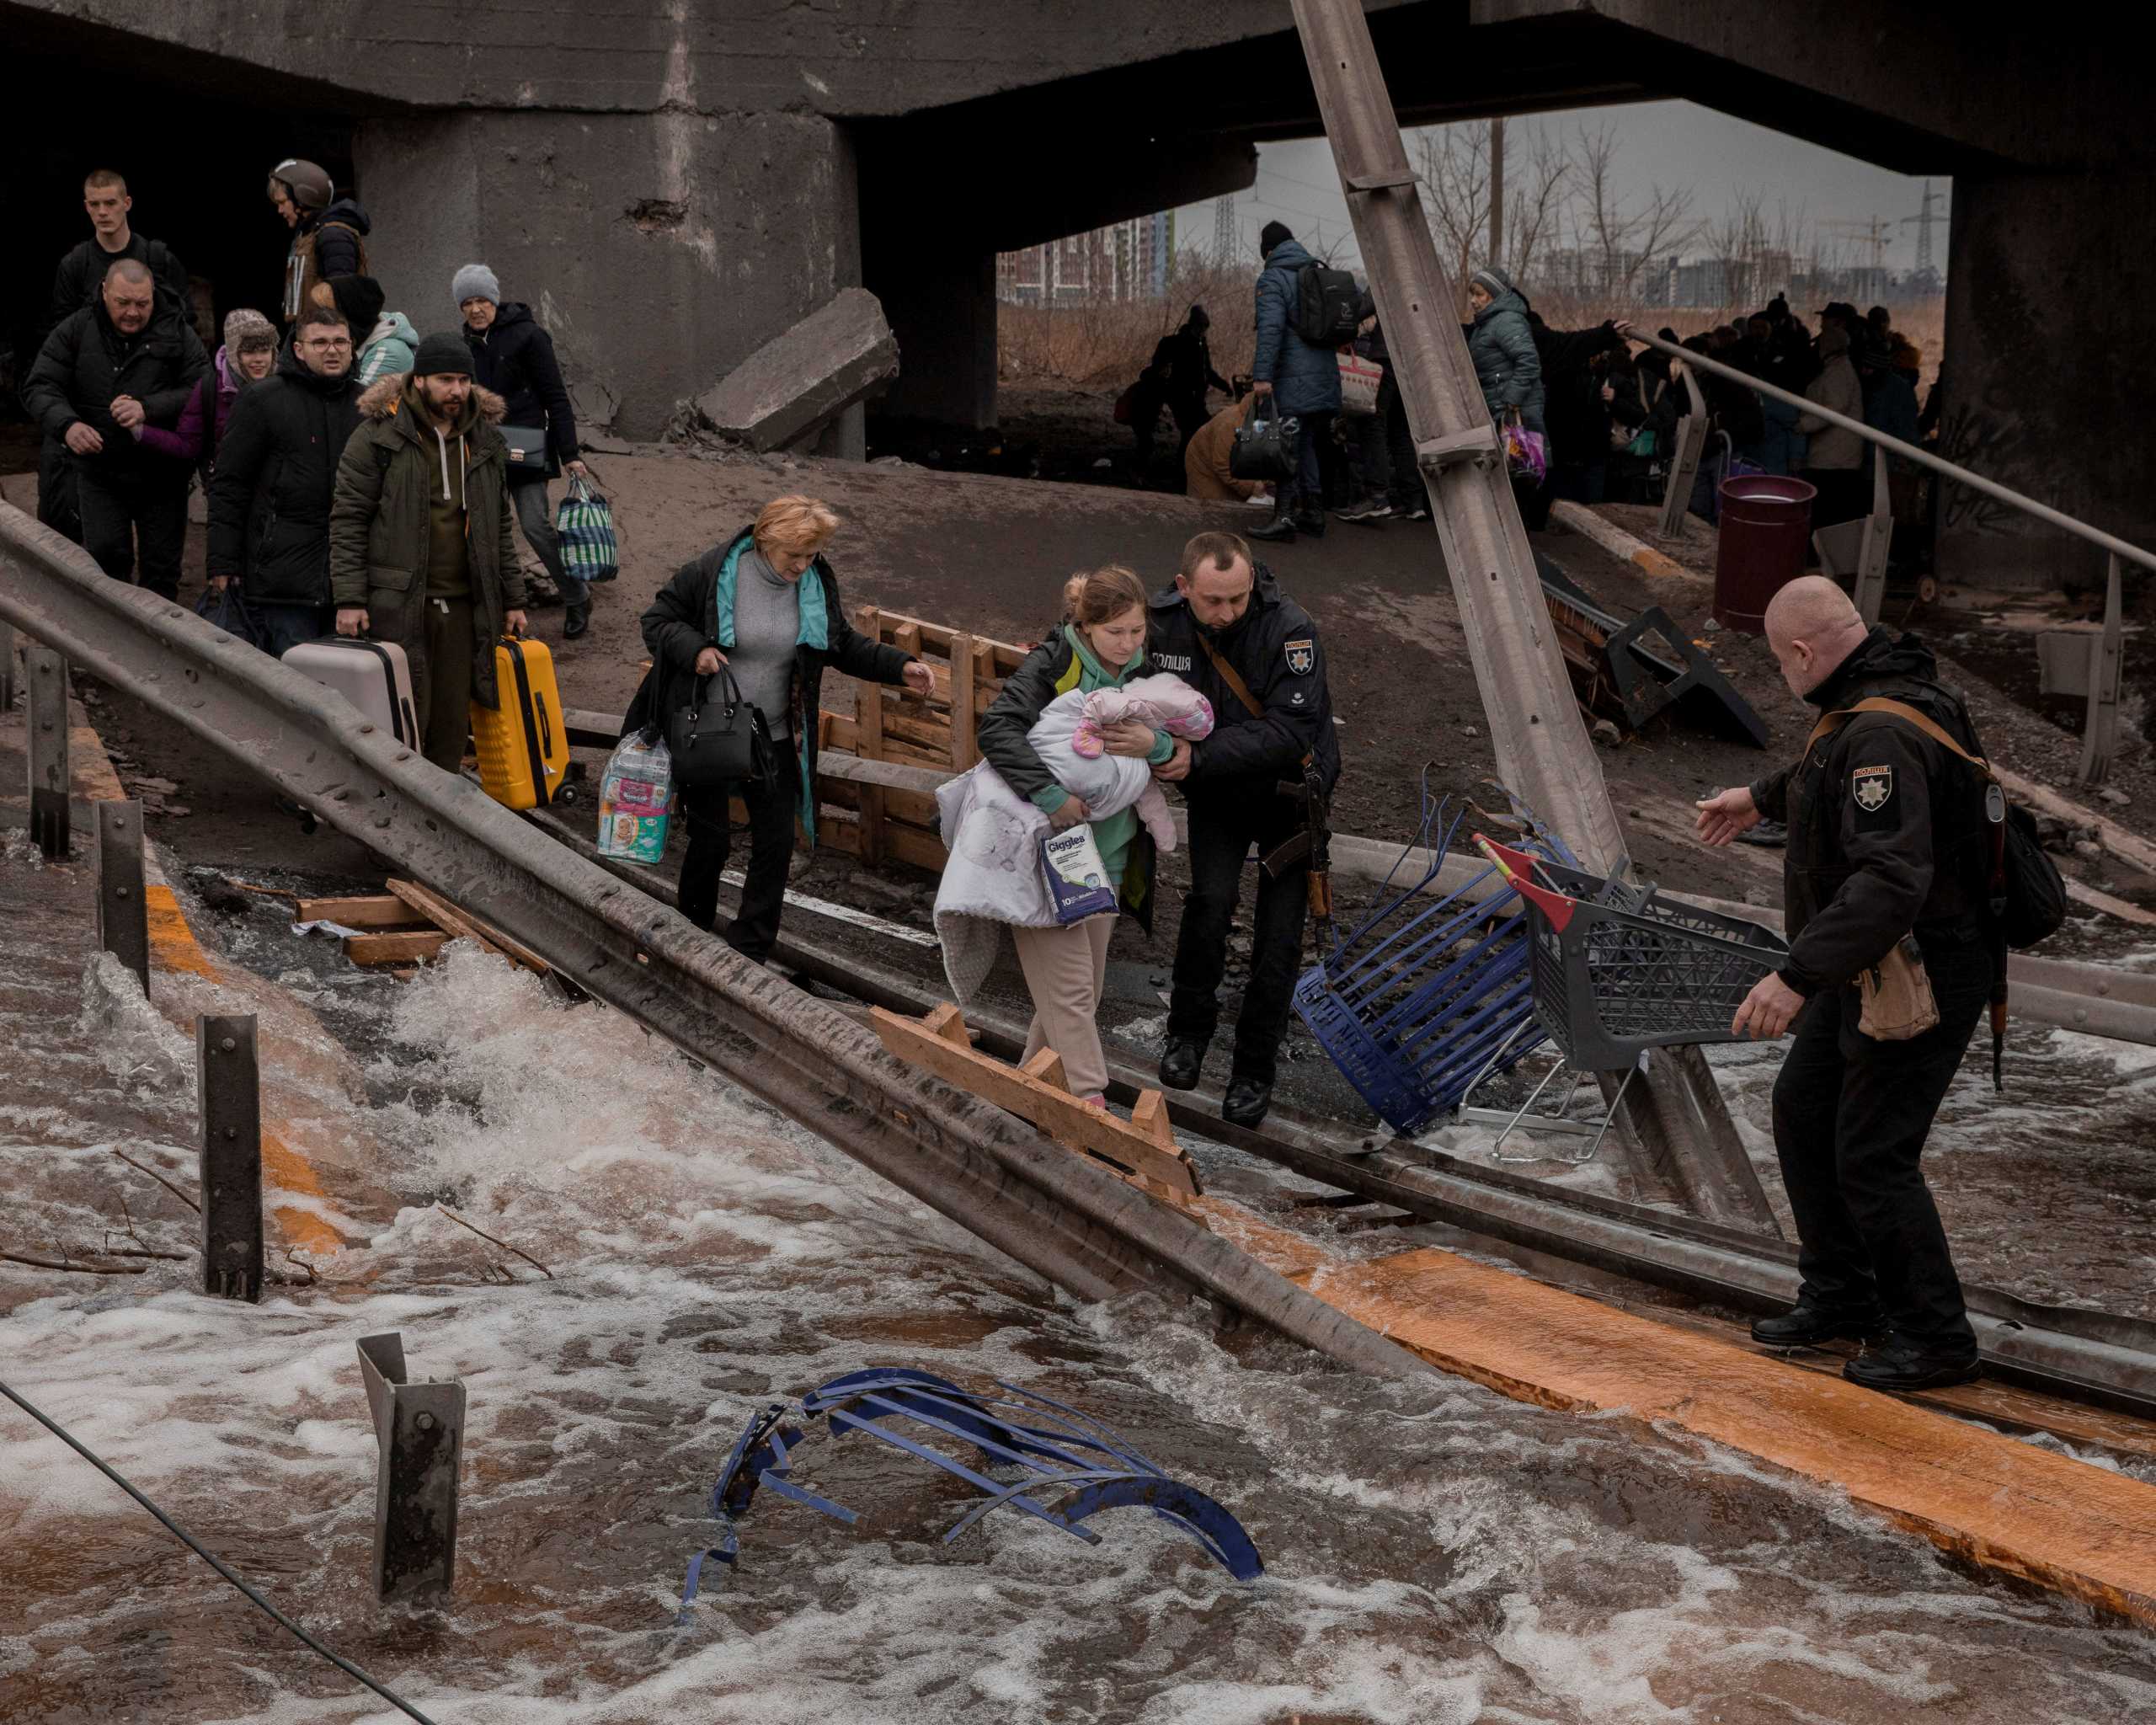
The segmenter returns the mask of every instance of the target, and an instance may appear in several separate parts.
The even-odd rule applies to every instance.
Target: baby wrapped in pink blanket
[[[1105,752],[1105,731],[1123,722],[1138,722],[1180,739],[1196,742],[1209,735],[1214,726],[1214,713],[1209,700],[1176,676],[1161,672],[1131,680],[1120,689],[1099,689],[1082,697],[1083,712],[1070,745],[1075,754],[1087,760],[1099,759]],[[1166,848],[1174,848],[1173,826],[1165,794],[1156,781],[1141,796],[1134,807],[1149,832]]]

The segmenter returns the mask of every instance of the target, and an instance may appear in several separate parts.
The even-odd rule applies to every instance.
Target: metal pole
[[[71,842],[68,682],[67,661],[50,649],[32,642],[27,648],[26,665],[29,700],[29,791],[32,834],[47,861],[66,860]]]
[[[1661,350],[1740,384],[1759,394],[1789,404],[1905,458],[2141,566],[2156,571],[2156,553],[2129,543],[1919,447],[1881,432],[1862,423],[1705,355],[1628,327],[1627,339]]]
[[[95,804],[99,869],[98,925],[100,945],[133,972],[147,998],[149,954],[145,895],[145,865],[141,803],[135,800],[107,800]]]
[[[2102,632],[2091,644],[2090,677],[2083,755],[2078,777],[2085,785],[2100,784],[2107,777],[2115,752],[2122,668],[2121,580],[2118,558],[2115,553],[2108,558],[2105,611]]]
[[[1572,689],[1495,435],[1461,337],[1456,291],[1443,271],[1358,0],[1294,0],[1301,41],[1430,491],[1433,519],[1492,730],[1499,777],[1560,832],[1584,864],[1612,874],[1630,867],[1623,834]],[[1702,1215],[1774,1232],[1773,1214],[1703,1058],[1694,1049],[1657,1062],[1627,1093],[1624,1117],[1647,1176],[1672,1183]]]
[[[1866,451],[1873,472],[1873,502],[1860,536],[1852,599],[1866,625],[1876,625],[1883,607],[1893,523],[1885,451]]]
[[[1504,156],[1505,120],[1498,116],[1489,122],[1489,162],[1488,254],[1491,263],[1500,269],[1505,267],[1504,236],[1505,176]]]
[[[199,1170],[204,1231],[203,1270],[205,1291],[215,1296],[259,1301],[264,1277],[259,1072],[255,1016],[203,1016],[198,1021],[198,1085],[201,1130]]]
[[[12,624],[0,621],[0,714],[11,711],[15,701],[16,682],[14,632]]]
[[[379,1443],[372,1571],[376,1593],[381,1600],[439,1599],[451,1592],[454,1579],[462,1439],[466,1412],[466,1390],[458,1380],[408,1383],[400,1332],[360,1338],[357,1343],[362,1377]]]
[[[1689,505],[1690,496],[1706,438],[1709,417],[1703,390],[1693,381],[1683,361],[1673,366],[1672,388],[1682,384],[1692,409],[1678,424],[1673,460],[1666,479],[1664,497],[1657,535],[1666,542],[1680,537]]]

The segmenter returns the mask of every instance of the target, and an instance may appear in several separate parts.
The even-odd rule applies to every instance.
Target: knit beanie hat
[[[328,278],[328,284],[338,311],[349,325],[355,342],[365,340],[377,322],[386,302],[386,295],[376,279],[363,275]]]
[[[259,312],[243,307],[229,312],[223,326],[223,345],[227,355],[235,357],[248,350],[276,350],[280,344],[277,332],[267,318]]]
[[[464,265],[456,271],[452,283],[452,302],[461,307],[466,300],[476,297],[483,298],[497,305],[501,304],[501,291],[496,275],[486,264],[475,263]]]
[[[1278,245],[1293,238],[1293,233],[1285,224],[1277,220],[1273,220],[1265,224],[1261,232],[1259,244],[1261,258],[1267,257]]]
[[[470,375],[472,369],[472,354],[462,336],[453,333],[439,333],[424,335],[417,348],[410,374],[415,378],[440,374]]]

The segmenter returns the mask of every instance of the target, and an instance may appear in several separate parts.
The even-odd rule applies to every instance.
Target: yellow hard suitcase
[[[515,810],[551,803],[570,759],[567,731],[550,650],[543,642],[529,638],[502,637],[493,649],[499,707],[491,710],[475,701],[469,712],[482,784],[490,797]]]

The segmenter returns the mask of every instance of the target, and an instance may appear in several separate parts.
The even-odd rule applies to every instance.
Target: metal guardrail
[[[1922,448],[1892,436],[1865,424],[1694,350],[1625,325],[1620,329],[1627,339],[1660,350],[1688,365],[1718,375],[1764,396],[1787,403],[1977,492],[2097,546],[2121,559],[2156,571],[2156,553],[2136,546]]]
[[[531,947],[589,991],[775,1106],[835,1146],[1059,1286],[1085,1300],[1148,1288],[1171,1297],[1205,1296],[1355,1368],[1389,1376],[1431,1370],[1423,1362],[1250,1258],[1226,1242],[991,1107],[895,1059],[865,1029],[566,849],[532,844],[530,826],[458,777],[443,774],[369,723],[346,701],[170,602],[105,577],[83,552],[13,508],[0,505],[0,617],[246,765],[332,825]]]

